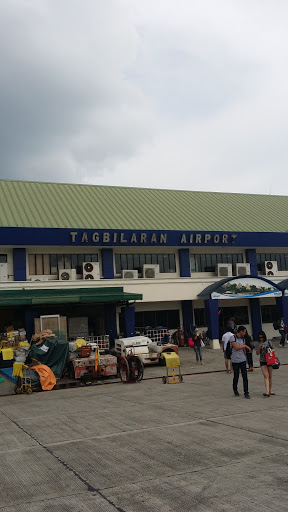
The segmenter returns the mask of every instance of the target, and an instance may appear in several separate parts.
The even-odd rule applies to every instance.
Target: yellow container
[[[168,368],[172,368],[179,367],[180,365],[180,359],[178,355],[174,352],[164,352],[161,354],[161,358],[164,358],[166,362],[166,367]]]

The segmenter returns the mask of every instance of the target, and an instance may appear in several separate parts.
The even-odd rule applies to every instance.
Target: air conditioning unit
[[[220,277],[232,277],[232,264],[228,263],[218,263],[217,266],[217,276]]]
[[[265,275],[269,276],[273,276],[278,274],[278,266],[277,261],[265,261]]]
[[[122,279],[138,279],[138,270],[122,270]]]
[[[63,269],[59,271],[59,280],[68,281],[73,281],[77,279],[76,273],[76,269]]]
[[[100,278],[100,273],[99,262],[83,262],[83,279],[86,280],[99,280]]]
[[[37,275],[39,276],[34,276],[30,277],[30,281],[36,281],[34,282],[39,281],[37,282],[44,281],[48,281],[49,279],[49,277],[44,275]]]
[[[0,263],[0,281],[7,281],[8,279],[8,272],[7,263]]]
[[[237,276],[250,275],[251,271],[250,267],[250,263],[236,263],[236,274]]]
[[[159,277],[160,272],[159,265],[157,264],[146,264],[144,265],[143,266],[143,278],[150,279],[154,279]]]

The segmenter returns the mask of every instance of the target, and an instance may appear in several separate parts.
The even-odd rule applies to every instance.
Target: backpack
[[[228,358],[230,358],[232,353],[232,345],[231,341],[228,341],[226,347],[225,351],[227,359]],[[234,338],[236,342],[236,338],[234,336]]]
[[[273,326],[274,330],[279,330],[281,325],[279,320],[277,320],[273,322]]]
[[[188,344],[190,348],[194,348],[194,342],[192,338],[189,338],[188,340]]]

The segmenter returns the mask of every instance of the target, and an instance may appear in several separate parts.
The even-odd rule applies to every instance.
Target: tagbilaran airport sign
[[[191,247],[207,246],[214,247],[236,246],[237,247],[288,247],[288,233],[225,232],[223,231],[183,231],[171,230],[166,231],[146,230],[76,230],[70,230],[68,236],[69,240],[68,245],[83,245],[114,246],[164,246]]]
[[[70,231],[70,243],[75,244],[83,244],[92,243],[98,245],[146,245],[176,245],[180,246],[187,245],[232,245],[237,238],[237,234],[231,233],[216,232],[211,233],[207,232],[181,232],[137,231],[102,231],[74,231]]]
[[[256,278],[242,277],[237,277],[226,282],[219,286],[215,291],[211,293],[211,299],[233,299],[248,298],[271,297],[278,297],[282,296],[282,292],[277,288],[270,283],[264,280]]]
[[[262,247],[288,247],[288,233],[254,232],[200,231],[174,230],[144,230],[112,229],[92,229],[63,227],[59,228],[29,227],[0,227],[0,245],[24,246],[35,245],[73,246],[126,247],[173,247],[183,248],[196,247],[244,247],[249,248]]]

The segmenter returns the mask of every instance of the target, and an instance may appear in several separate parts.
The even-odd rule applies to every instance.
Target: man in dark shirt
[[[244,395],[245,398],[250,399],[248,388],[248,382],[246,362],[246,350],[252,350],[245,344],[245,340],[244,338],[247,331],[244,326],[238,326],[236,334],[231,337],[230,342],[232,346],[231,360],[234,374],[233,381],[233,389],[235,396],[239,396],[238,388],[239,372],[241,371],[243,381]]]

